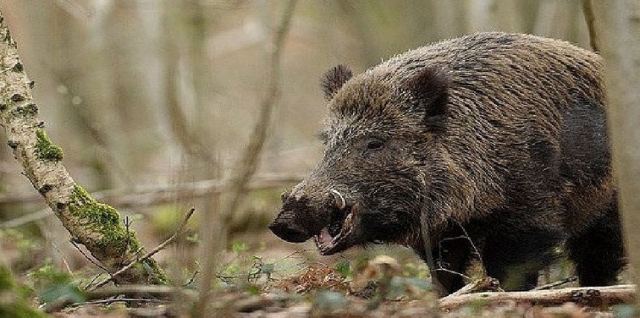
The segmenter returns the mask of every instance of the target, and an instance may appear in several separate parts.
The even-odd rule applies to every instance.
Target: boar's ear
[[[338,65],[325,72],[321,79],[321,86],[324,93],[326,99],[330,100],[336,93],[353,75],[351,70],[347,66],[343,65]]]
[[[429,129],[437,130],[444,128],[445,121],[446,117],[448,97],[449,79],[448,75],[442,70],[435,67],[425,67],[404,83],[405,89],[409,91],[416,100],[417,111],[424,111],[424,119],[425,123]]]

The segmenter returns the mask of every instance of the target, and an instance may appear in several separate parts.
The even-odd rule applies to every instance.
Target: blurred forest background
[[[326,111],[319,84],[320,74],[340,62],[360,72],[396,54],[437,41],[475,32],[493,30],[527,33],[566,40],[589,49],[589,35],[579,0],[509,0],[299,1],[282,48],[279,88],[268,134],[253,181],[234,212],[224,211],[230,196],[223,194],[220,202],[215,194],[221,189],[219,180],[228,180],[249,142],[268,89],[272,37],[284,9],[285,1],[143,0],[2,0],[0,7],[16,41],[28,76],[37,83],[33,92],[51,138],[65,150],[64,163],[76,180],[91,192],[103,193],[102,198],[128,217],[145,246],[151,248],[173,233],[183,214],[193,205],[197,210],[188,235],[177,248],[164,249],[155,258],[174,269],[174,277],[187,281],[198,269],[198,256],[206,253],[197,249],[203,231],[219,234],[212,238],[217,250],[226,250],[218,263],[229,261],[240,251],[251,250],[262,257],[283,257],[296,251],[310,260],[318,258],[311,244],[295,246],[279,241],[265,227],[280,207],[279,193],[303,176],[320,157],[322,149],[316,135]],[[75,271],[86,267],[87,261],[69,242],[69,235],[35,192],[7,147],[0,147],[0,255],[17,272],[30,270],[48,262],[63,271]],[[408,251],[395,247],[381,247],[385,253],[400,253],[419,263]]]

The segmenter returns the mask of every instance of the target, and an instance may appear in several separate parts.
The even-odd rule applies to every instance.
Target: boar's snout
[[[282,209],[274,221],[269,225],[269,229],[276,235],[285,241],[298,243],[303,242],[309,239],[314,235],[318,234],[322,228],[326,226],[329,221],[329,211],[333,205],[333,199],[324,191],[313,191],[314,196],[310,196],[303,185],[298,185],[292,192],[282,194],[281,198],[283,203]]]
[[[312,235],[303,227],[296,222],[294,212],[292,211],[282,211],[274,221],[269,225],[269,229],[276,235],[282,239],[286,241],[298,243],[299,242],[303,242],[309,239]]]

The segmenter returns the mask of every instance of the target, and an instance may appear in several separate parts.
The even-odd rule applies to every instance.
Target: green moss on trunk
[[[131,230],[127,230],[121,221],[119,213],[112,207],[106,204],[101,203],[92,198],[86,190],[75,184],[69,205],[69,210],[73,216],[83,222],[87,230],[97,234],[101,238],[96,241],[84,241],[80,240],[82,244],[89,245],[94,245],[98,250],[102,251],[104,257],[116,260],[119,260],[117,265],[121,266],[130,261],[133,255],[142,252],[140,249],[141,245],[135,237],[135,233]],[[155,261],[148,259],[142,262],[142,267],[134,267],[132,270],[139,274],[146,273],[151,277],[149,283],[162,284],[166,284],[166,277]]]
[[[139,243],[135,239],[132,231],[128,232],[121,222],[119,213],[112,206],[98,202],[94,199],[81,187],[77,185],[74,188],[69,205],[69,209],[73,216],[83,221],[89,231],[99,233],[102,238],[98,242],[94,242],[108,255],[115,258],[126,255],[130,252],[136,252],[139,248]]]
[[[49,138],[44,130],[38,129],[36,132],[37,139],[36,148],[36,154],[41,160],[59,161],[63,159],[63,152],[61,148],[53,143]]]

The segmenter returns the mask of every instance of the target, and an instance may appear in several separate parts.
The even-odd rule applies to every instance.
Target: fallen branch
[[[87,291],[85,295],[88,300],[92,300],[103,299],[123,295],[126,297],[137,298],[141,295],[145,295],[148,297],[154,297],[162,299],[166,299],[178,294],[182,294],[194,300],[197,296],[197,293],[191,289],[162,285],[121,285],[119,286],[112,286],[90,291]]]
[[[438,304],[441,310],[448,311],[472,304],[500,305],[514,302],[519,303],[527,303],[544,306],[557,305],[570,302],[585,306],[594,307],[604,307],[622,303],[633,303],[635,296],[635,285],[615,285],[617,286],[568,288],[551,290],[542,290],[515,292],[488,292],[468,294],[452,297],[446,297],[439,300]]]
[[[108,273],[109,273],[109,270],[102,265],[84,252],[77,243],[72,240],[70,240],[70,242],[87,260],[99,268]]]
[[[80,303],[74,303],[70,305],[74,307],[78,307],[90,305],[97,305],[101,304],[106,305],[111,304],[117,302],[136,303],[140,303],[144,302],[149,303],[158,303],[165,304],[171,302],[168,300],[159,299],[139,298],[129,298],[123,297],[125,298],[116,298],[102,299],[93,301],[89,301]]]
[[[64,299],[43,305],[42,310],[49,313],[58,311],[68,306],[79,306],[93,304],[108,303],[122,301],[140,301],[161,303],[174,298],[179,295],[191,299],[195,299],[196,295],[195,291],[189,289],[163,285],[122,285],[107,287],[92,291],[86,291],[84,294],[86,302],[82,303],[75,303],[68,299]]]
[[[20,216],[2,223],[0,223],[0,229],[11,228],[22,226],[22,225],[37,221],[48,217],[54,215],[54,214],[50,208],[46,208],[41,210]]]
[[[573,282],[578,280],[578,276],[572,276],[558,281],[543,285],[537,287],[531,290],[545,290],[560,286],[568,283]]]
[[[188,197],[192,198],[209,196],[215,193],[221,193],[224,189],[224,180],[213,179],[179,184],[141,187],[135,187],[133,191],[130,189],[115,189],[90,193],[95,199],[103,201],[111,205],[124,208],[143,206],[173,202],[178,198],[183,197]],[[264,175],[253,179],[245,188],[247,190],[259,190],[280,187],[299,182],[304,177],[300,175]],[[40,202],[41,196],[31,193],[0,194],[0,204],[19,204]]]
[[[222,183],[218,180],[206,180],[172,186],[168,185],[155,187],[140,188],[136,191],[112,190],[91,193],[95,198],[104,201],[113,206],[120,208],[126,208],[144,206],[149,206],[171,202],[174,202],[182,196],[192,198],[209,196],[209,195],[222,192]],[[296,183],[303,179],[301,176],[290,175],[277,176],[279,175],[258,177],[246,187],[246,190],[253,191],[283,187],[283,186]],[[0,229],[5,228],[14,228],[54,215],[50,209],[43,209],[0,223]],[[24,203],[35,202],[31,200],[40,198],[29,194],[22,195],[0,195],[0,204],[5,203]]]
[[[119,270],[112,274],[107,278],[90,288],[90,290],[94,290],[98,288],[103,286],[112,281],[119,275],[126,272],[136,264],[150,258],[158,252],[163,249],[170,244],[182,233],[184,228],[195,211],[195,208],[191,208],[187,213],[179,226],[172,236],[140,258],[135,259],[125,266]]]
[[[441,299],[441,301],[446,301],[448,299],[463,295],[481,292],[493,291],[494,292],[503,291],[500,287],[499,280],[487,276],[482,279],[477,280],[471,283],[466,285],[460,289],[453,293]]]

